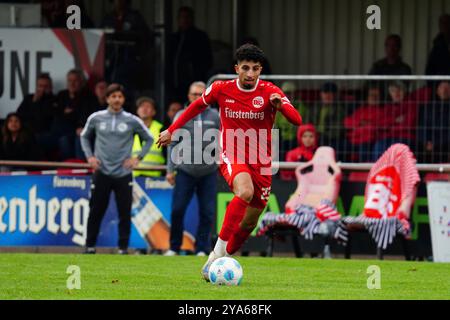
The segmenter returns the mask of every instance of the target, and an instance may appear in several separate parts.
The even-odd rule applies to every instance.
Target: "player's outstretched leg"
[[[228,241],[234,232],[235,233],[239,226],[239,224],[242,220],[245,214],[248,203],[236,195],[228,205],[225,215],[224,221],[217,241],[213,251],[212,250],[208,258],[208,259],[202,268],[202,275],[205,280],[209,282],[209,268],[212,263],[217,259],[226,255],[226,249]]]
[[[264,209],[255,208],[247,207],[246,213],[242,221],[237,229],[230,238],[227,244],[226,251],[228,255],[232,255],[241,248],[245,241],[247,240],[251,233],[255,228],[257,224],[259,217]]]

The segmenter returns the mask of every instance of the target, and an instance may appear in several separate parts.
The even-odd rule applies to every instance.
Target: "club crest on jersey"
[[[117,128],[119,131],[120,132],[124,132],[128,129],[128,125],[125,123],[120,123]]]
[[[252,102],[253,106],[253,107],[258,109],[262,107],[263,107],[264,103],[264,101],[263,97],[259,96],[257,97],[255,97]]]

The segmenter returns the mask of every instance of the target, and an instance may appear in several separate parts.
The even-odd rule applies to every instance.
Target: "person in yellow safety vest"
[[[146,97],[141,97],[136,101],[137,110],[137,114],[144,123],[151,133],[153,137],[158,137],[163,127],[161,123],[154,119],[156,112],[156,103],[152,98]],[[155,139],[148,153],[144,157],[140,163],[140,165],[146,166],[151,165],[161,165],[165,164],[165,159],[163,151],[163,148],[156,146]],[[161,171],[146,171],[137,170],[133,171],[133,176],[161,177]],[[132,151],[133,156],[138,156],[142,148],[142,143],[138,135],[135,135]]]

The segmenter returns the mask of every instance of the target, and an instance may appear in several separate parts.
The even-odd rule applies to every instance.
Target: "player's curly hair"
[[[116,92],[121,92],[125,97],[125,88],[121,85],[117,83],[113,83],[109,85],[106,90],[106,96],[107,98],[111,95]]]
[[[263,64],[266,59],[264,52],[258,47],[252,44],[246,43],[238,48],[235,53],[235,61],[238,63],[242,61],[247,61],[258,62],[262,64]]]

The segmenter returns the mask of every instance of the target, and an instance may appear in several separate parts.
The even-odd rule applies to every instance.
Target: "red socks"
[[[226,252],[230,255],[234,254],[235,252],[239,250],[239,249],[251,234],[252,230],[245,230],[239,227],[237,229],[232,236],[229,241],[226,248]]]
[[[227,241],[226,252],[230,255],[234,254],[242,245],[248,238],[252,231],[245,230],[240,228],[239,225],[243,218],[245,214],[247,208],[249,204],[237,196],[235,196],[229,204],[228,204],[223,224],[220,233],[219,238],[224,241]]]
[[[229,241],[233,234],[239,229],[239,225],[243,218],[245,214],[248,203],[237,196],[234,197],[227,207],[224,220],[219,236],[223,241]]]

